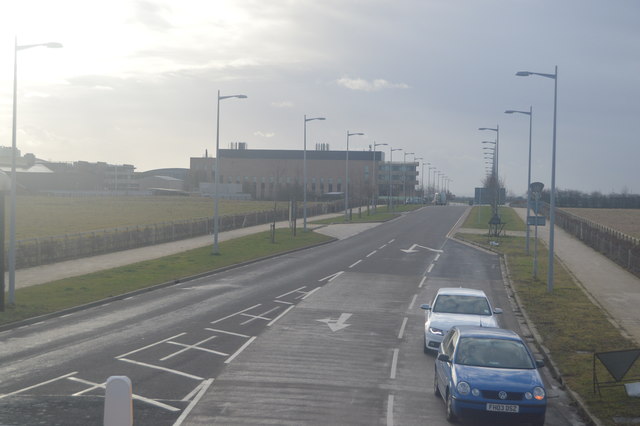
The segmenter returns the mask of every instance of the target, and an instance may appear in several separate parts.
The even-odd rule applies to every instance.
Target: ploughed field
[[[213,199],[204,197],[162,196],[80,197],[27,196],[17,196],[16,209],[16,238],[21,239],[54,236],[140,225],[213,217],[214,211]],[[220,200],[219,211],[220,216],[270,210],[274,208],[274,201],[250,201]],[[7,198],[5,227],[8,237],[9,225],[9,201]],[[278,209],[287,208],[287,202],[277,202]]]
[[[584,208],[562,208],[562,210],[615,230],[636,238],[640,238],[640,209],[606,209]]]

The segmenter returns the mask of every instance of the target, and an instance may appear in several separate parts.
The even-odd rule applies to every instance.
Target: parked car
[[[431,304],[424,304],[420,307],[425,310],[424,345],[424,352],[437,351],[441,341],[448,330],[455,325],[473,325],[485,327],[499,327],[495,314],[503,313],[501,309],[492,307],[485,293],[481,290],[465,288],[440,288]]]
[[[436,396],[441,396],[445,402],[447,420],[454,421],[459,418],[471,418],[488,421],[492,424],[501,419],[510,425],[528,422],[535,426],[543,426],[545,419],[547,400],[546,392],[538,369],[544,365],[541,360],[535,360],[529,349],[517,333],[506,329],[471,326],[454,326],[446,335],[439,349],[435,363],[434,392]]]

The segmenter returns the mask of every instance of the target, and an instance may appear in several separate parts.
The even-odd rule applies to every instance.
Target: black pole
[[[5,191],[0,191],[0,312],[5,312]]]

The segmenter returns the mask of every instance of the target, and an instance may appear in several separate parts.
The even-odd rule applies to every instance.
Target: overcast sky
[[[495,140],[495,133],[477,128],[500,126],[500,174],[511,193],[524,194],[527,181],[528,116],[503,114],[506,109],[527,110],[533,105],[533,179],[550,186],[554,80],[541,77],[515,77],[520,70],[552,74],[558,65],[557,188],[586,191],[640,193],[640,3],[636,0],[319,0],[9,0],[0,2],[0,82],[0,145],[11,147],[13,59],[14,36],[20,45],[53,41],[63,43],[64,49],[34,48],[18,52],[18,149],[48,161],[83,161],[133,164],[138,171],[169,167],[189,167],[189,158],[215,152],[216,91],[223,95],[244,94],[249,98],[221,101],[220,147],[229,148],[229,142],[247,142],[250,149],[303,149],[303,115],[326,117],[327,121],[308,122],[308,147],[327,142],[333,150],[346,150],[346,131],[366,133],[349,139],[351,150],[365,150],[376,141],[405,151],[394,151],[394,160],[403,160],[403,152],[413,152],[452,179],[450,190],[459,195],[471,195],[486,173],[482,142]],[[378,146],[388,156],[389,146]]]

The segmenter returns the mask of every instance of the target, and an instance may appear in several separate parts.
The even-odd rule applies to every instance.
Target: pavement
[[[640,306],[640,278],[634,275],[563,230],[555,226],[554,253],[556,257],[574,277],[578,283],[595,304],[600,307],[621,330],[624,334],[640,348],[640,310],[636,307]],[[548,247],[549,235],[548,220],[547,226],[538,228],[538,236]],[[526,208],[514,208],[518,215],[526,222]],[[479,232],[476,230],[459,228],[457,232]],[[508,232],[513,235],[524,236],[524,232]],[[533,239],[533,226],[530,234]]]

